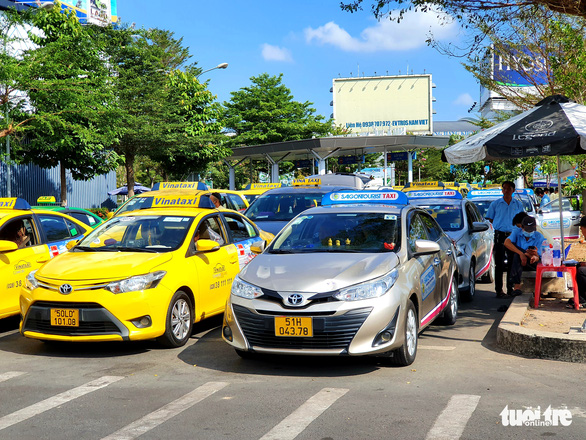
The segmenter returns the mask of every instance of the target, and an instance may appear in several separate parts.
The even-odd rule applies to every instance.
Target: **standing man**
[[[517,213],[524,211],[522,202],[513,198],[515,188],[515,184],[511,181],[506,181],[502,183],[502,189],[503,197],[492,202],[489,207],[486,217],[493,224],[495,231],[493,256],[495,263],[495,289],[497,298],[506,298],[509,296],[503,290],[503,272],[507,269],[507,289],[512,291],[512,287],[509,282],[509,271],[505,266],[505,258],[508,254],[508,264],[510,265],[512,261],[512,255],[509,255],[504,245],[505,241],[511,233],[513,228],[513,219]]]
[[[581,309],[586,307],[586,262],[581,262],[577,269],[576,278],[577,285],[579,294],[580,307]],[[580,220],[580,229],[583,236],[586,237],[586,216],[583,216]],[[568,301],[567,307],[574,308],[574,302],[573,298]]]
[[[546,204],[550,202],[549,192],[549,188],[545,188],[544,193],[541,199],[540,206],[540,208],[543,208],[545,205]]]

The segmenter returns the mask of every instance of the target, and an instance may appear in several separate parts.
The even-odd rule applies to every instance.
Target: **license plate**
[[[275,335],[285,337],[313,337],[312,321],[312,317],[275,317]]]
[[[51,326],[58,326],[79,327],[79,309],[51,309]]]

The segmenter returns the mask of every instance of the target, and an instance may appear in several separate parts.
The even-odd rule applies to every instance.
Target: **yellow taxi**
[[[253,244],[261,250],[274,237],[260,230],[248,219],[236,211],[215,209],[208,198],[200,198],[196,195],[160,196],[155,207],[119,214],[92,232],[63,255],[29,274],[20,295],[21,333],[26,337],[45,340],[72,341],[116,341],[158,339],[164,346],[177,347],[184,345],[190,336],[193,323],[223,312],[234,277],[255,255],[250,248]]]
[[[253,183],[248,185],[244,190],[240,190],[239,192],[244,195],[250,205],[253,201],[268,190],[276,188],[279,188],[283,185],[280,183]]]
[[[20,198],[0,198],[0,319],[19,313],[19,293],[29,271],[37,269],[54,256],[66,251],[66,244],[72,240],[78,239],[92,229],[72,217],[60,213],[42,210],[33,210],[27,202]]]

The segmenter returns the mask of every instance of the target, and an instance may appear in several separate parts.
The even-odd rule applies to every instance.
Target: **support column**
[[[413,163],[412,152],[408,152],[408,182],[411,183],[413,182]]]

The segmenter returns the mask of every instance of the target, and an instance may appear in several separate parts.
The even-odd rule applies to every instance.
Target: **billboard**
[[[421,75],[409,75],[366,77],[338,78],[333,80],[333,115],[335,124],[343,127],[355,133],[395,134],[400,130],[422,134],[429,134],[433,132],[432,117],[432,81],[430,73]]]

